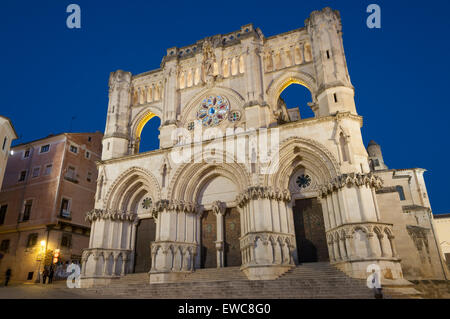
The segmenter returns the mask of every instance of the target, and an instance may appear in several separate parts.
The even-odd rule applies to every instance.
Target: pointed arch
[[[194,202],[197,200],[198,194],[205,182],[215,177],[220,176],[228,178],[235,183],[240,193],[244,190],[251,184],[250,175],[247,168],[242,164],[232,161],[232,156],[223,152],[217,152],[213,155],[204,152],[195,155],[205,161],[195,160],[193,162],[182,165],[178,168],[170,182],[168,190],[168,197],[170,198]],[[213,163],[215,158],[217,163]]]
[[[300,165],[314,172],[319,179],[318,184],[326,183],[333,178],[340,174],[339,165],[334,156],[328,151],[326,147],[319,143],[310,139],[295,137],[290,137],[280,143],[278,147],[271,150],[272,159],[268,167],[269,174],[266,174],[264,178],[264,185],[271,185],[280,189],[287,189],[289,186],[289,181],[292,174],[296,169]]]
[[[118,210],[125,210],[129,209],[133,203],[130,202],[134,194],[141,192],[144,189],[154,197],[153,200],[155,202],[161,199],[161,190],[158,181],[152,173],[145,169],[138,167],[131,167],[123,172],[112,184],[108,191],[108,192],[104,199],[104,205],[107,209]]]
[[[271,107],[276,107],[278,99],[283,90],[292,84],[299,84],[307,88],[310,92],[313,100],[312,102],[315,102],[315,92],[317,91],[316,82],[314,78],[309,74],[305,72],[292,72],[294,71],[284,73],[270,83],[266,90],[268,97],[268,102]]]

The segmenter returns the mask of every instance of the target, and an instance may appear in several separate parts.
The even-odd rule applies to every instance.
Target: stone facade
[[[11,144],[13,140],[18,138],[17,134],[14,127],[9,119],[0,115],[0,140],[1,144],[0,155],[0,188],[2,184],[5,172],[6,165],[10,154],[10,150]]]
[[[402,282],[403,274],[397,227],[389,217],[391,211],[380,203],[379,192],[383,190],[383,178],[369,166],[369,156],[361,137],[362,118],[357,113],[343,47],[341,19],[339,12],[327,8],[310,14],[303,28],[266,38],[260,29],[247,25],[235,32],[206,38],[186,47],[168,49],[159,69],[136,75],[119,70],[110,74],[109,105],[98,178],[95,209],[87,214],[92,230],[89,246],[83,253],[82,286],[105,284],[134,270],[136,266],[136,247],[148,245],[150,283],[173,281],[201,267],[226,267],[229,261],[238,262],[247,277],[254,280],[276,278],[306,258],[303,254],[308,251],[308,261],[327,260],[353,277],[366,278],[368,265],[380,265],[383,280]],[[288,111],[279,95],[290,84],[301,84],[310,90],[312,99],[309,105],[314,113],[314,118],[302,119],[298,112]],[[144,125],[155,115],[161,118],[159,150],[139,154],[140,135]],[[156,224],[149,243],[136,242],[140,221],[151,218]],[[239,243],[240,259],[235,253],[237,238]],[[239,233],[233,232],[232,227],[239,227]],[[310,248],[297,249],[297,244]]]
[[[85,220],[85,212],[94,207],[97,173],[96,161],[100,160],[102,133],[95,133],[65,133],[14,146],[13,153],[9,158],[4,181],[0,196],[0,206],[5,208],[5,217],[0,226],[0,238],[2,259],[0,259],[0,281],[9,267],[13,271],[11,280],[20,282],[37,280],[44,265],[49,266],[56,249],[60,250],[60,262],[81,261],[82,249],[89,245],[90,224]]]
[[[439,244],[448,268],[450,269],[450,214],[436,214],[433,219],[434,223]]]

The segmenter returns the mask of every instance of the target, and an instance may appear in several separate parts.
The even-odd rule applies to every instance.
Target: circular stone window
[[[311,178],[310,176],[305,174],[302,174],[298,176],[296,180],[296,184],[297,184],[299,188],[306,188],[311,185]]]
[[[240,111],[232,111],[229,115],[229,121],[232,122],[236,122],[240,120],[241,119],[241,115]]]
[[[151,207],[152,203],[152,199],[149,197],[145,198],[142,202],[142,207],[145,209],[149,209]]]
[[[229,110],[230,108],[228,100],[223,96],[218,95],[216,96],[210,96],[204,99],[200,104],[199,108],[197,112],[197,119],[201,121],[203,126],[208,127],[215,126],[219,124],[228,117]]]

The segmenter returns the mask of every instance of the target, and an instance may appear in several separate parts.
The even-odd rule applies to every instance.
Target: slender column
[[[103,264],[102,276],[106,276],[107,267],[109,258],[109,256],[107,257],[106,258],[104,253],[103,255],[104,265]]]
[[[151,255],[152,257],[151,264],[152,262],[151,266],[151,270],[156,270],[156,252],[157,250],[152,247],[151,248]],[[153,247],[153,244],[152,245]]]
[[[127,258],[123,258],[122,261],[121,274],[119,275],[124,276],[126,273],[126,265],[128,261],[128,259]]]
[[[345,242],[345,238],[339,238],[339,246],[341,254],[341,258],[342,260],[346,260],[348,259],[348,255],[346,251]]]
[[[375,243],[376,237],[375,239],[374,233],[370,232],[372,233],[367,234],[367,236],[369,244],[369,249],[368,256],[371,257],[376,257],[375,248]]]
[[[226,211],[225,204],[219,201],[213,202],[212,209],[216,217],[217,235],[215,243],[217,252],[216,251],[217,257],[217,268],[224,267],[224,215]]]
[[[325,230],[329,230],[330,228],[329,215],[327,203],[325,198],[321,198],[321,204],[323,212],[324,217],[325,229]]]
[[[345,244],[347,251],[347,255],[348,259],[352,259],[354,257],[354,253],[353,246],[351,241],[353,237],[350,235],[346,235],[345,238]]]
[[[328,248],[330,260],[332,262],[336,261],[335,260],[334,251],[333,240],[329,240],[330,241],[327,241]]]
[[[342,259],[340,254],[339,249],[338,239],[333,239],[334,256],[335,260],[336,261],[340,261]]]
[[[335,214],[331,199],[331,196],[328,195],[326,198],[328,209],[330,220],[330,224],[331,228],[337,227],[336,226]]]
[[[224,250],[223,252],[224,246],[224,218],[223,213],[219,212],[217,214],[216,212],[217,234],[216,246],[217,252],[217,267],[219,268],[224,267]]]
[[[391,246],[392,252],[392,257],[397,257],[397,252],[396,245],[394,239],[396,237],[392,236],[387,237],[389,238]]]
[[[118,256],[114,256],[113,259],[112,275],[116,275],[116,268],[117,264]]]
[[[377,218],[377,221],[380,221],[381,218],[380,215],[379,207],[376,199],[376,193],[374,188],[371,188],[371,191],[374,204]]]
[[[356,187],[356,191],[361,214],[361,220],[364,221],[368,221],[368,218],[365,206],[363,202],[362,195],[361,196],[362,191],[362,187]]]
[[[189,261],[189,251],[186,249],[185,248],[182,252],[182,269],[183,271],[187,271],[190,265],[188,265]]]
[[[380,244],[381,253],[381,257],[385,257],[387,256],[386,252],[386,248],[384,242],[384,238],[383,234],[379,234],[379,236],[377,233],[378,240]]]
[[[89,256],[89,254],[87,257],[82,259],[82,275],[85,276],[86,274],[86,268],[87,260]]]
[[[331,194],[331,198],[333,205],[334,209],[334,213],[336,226],[340,226],[342,224],[342,220],[341,215],[339,203],[335,192],[332,192]]]
[[[342,191],[340,188],[337,193],[338,197],[339,204],[341,209],[340,208],[341,213],[342,223],[344,224],[348,222],[348,213],[347,208],[346,201],[342,193]]]

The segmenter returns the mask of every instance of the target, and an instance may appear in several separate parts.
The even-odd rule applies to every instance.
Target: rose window
[[[301,174],[303,175],[299,175],[296,180],[296,184],[297,184],[299,188],[304,188],[308,187],[311,183],[311,177],[309,175]]]
[[[199,108],[197,112],[197,118],[202,121],[202,125],[208,127],[217,125],[221,122],[228,117],[229,110],[230,108],[228,100],[223,96],[210,96],[204,99],[201,103]]]
[[[148,197],[144,199],[142,203],[142,207],[145,209],[147,209],[151,207],[152,203],[152,199]]]

